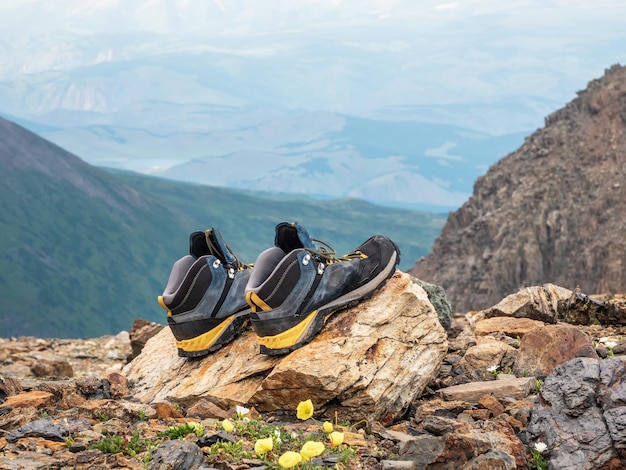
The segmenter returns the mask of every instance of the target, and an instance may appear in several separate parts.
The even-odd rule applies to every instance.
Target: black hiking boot
[[[282,222],[276,226],[275,246],[262,252],[257,259],[246,288],[246,299],[252,310],[250,317],[252,325],[256,333],[261,353],[271,355],[286,354],[311,341],[320,331],[331,314],[369,298],[392,276],[399,261],[400,253],[395,243],[388,238],[378,235],[371,237],[352,252],[337,258],[333,249],[325,243],[311,238],[306,230],[298,224]]]
[[[244,328],[248,320],[250,311],[245,299],[245,287],[250,276],[252,266],[242,264],[232,252],[216,229],[209,229],[204,232],[198,231],[190,235],[190,254],[176,261],[171,271],[167,285],[162,295],[158,297],[158,302],[167,312],[168,324],[175,338],[179,356],[186,357],[199,357],[219,349],[233,340]]]

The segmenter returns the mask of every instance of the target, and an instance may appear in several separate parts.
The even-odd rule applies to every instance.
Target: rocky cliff
[[[417,277],[444,287],[457,312],[483,309],[524,286],[552,283],[593,293],[626,292],[626,180],[626,67],[614,64],[601,78],[594,80],[571,102],[545,119],[545,126],[529,136],[521,147],[492,166],[487,173],[476,181],[472,197],[458,210],[450,214],[440,236],[428,256],[419,260],[409,272]]]

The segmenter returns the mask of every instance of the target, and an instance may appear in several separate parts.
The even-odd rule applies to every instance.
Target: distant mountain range
[[[43,337],[80,337],[112,334],[131,327],[133,319],[140,317],[164,323],[163,312],[155,300],[165,286],[173,261],[187,253],[189,232],[212,227],[219,228],[231,247],[244,262],[253,262],[259,252],[273,244],[274,225],[284,220],[296,220],[302,223],[314,237],[327,241],[341,254],[348,252],[374,233],[381,233],[394,239],[402,251],[401,269],[405,269],[427,253],[445,221],[445,215],[376,206],[356,199],[316,201],[304,196],[254,193],[178,182],[117,170],[106,171],[88,164],[74,155],[9,121],[0,118],[0,201],[0,216],[0,337],[27,335]]]
[[[53,5],[41,0],[1,3],[0,8],[0,53],[0,114],[97,166],[117,168],[223,187],[297,193],[326,199],[353,197],[388,206],[444,211],[458,209],[470,196],[474,181],[497,161],[521,146],[526,135],[541,125],[543,117],[569,99],[577,89],[575,79],[594,67],[588,64],[566,70],[567,60],[528,67],[526,47],[507,45],[507,62],[487,37],[503,27],[490,20],[507,18],[509,8],[519,12],[520,6],[501,7],[488,22],[488,28],[466,26],[484,48],[478,61],[465,45],[468,39],[461,31],[440,26],[468,14],[479,23],[488,19],[464,4],[444,9],[436,2],[317,2],[296,5],[288,2],[217,1],[131,0],[124,2],[67,0]],[[424,32],[428,28],[442,29],[447,41],[429,41]],[[616,48],[598,47],[589,56],[604,66],[600,57]],[[567,8],[567,14],[582,15],[585,9],[579,6]],[[571,55],[556,40],[545,45]],[[519,38],[538,40],[533,33],[523,30]],[[556,6],[547,4],[546,11],[554,14]]]
[[[328,112],[307,112],[303,111],[263,113],[247,109],[230,109],[195,106],[193,112],[194,122],[183,114],[193,111],[186,106],[170,105],[166,113],[161,103],[153,103],[153,112],[181,118],[168,127],[162,122],[149,123],[142,119],[143,129],[132,124],[112,123],[113,119],[86,115],[77,122],[73,113],[55,113],[37,123],[12,117],[14,121],[99,166],[124,168],[177,180],[231,188],[303,194],[324,199],[353,197],[384,205],[435,211],[453,210],[467,200],[474,182],[492,163],[523,143],[524,133],[495,136],[454,126],[403,121],[385,121],[351,117]],[[215,122],[216,116],[229,116],[230,122]]]
[[[492,162],[523,142],[523,134],[515,134],[497,137],[451,126],[411,122],[389,122],[335,115],[328,113],[309,113],[299,118],[310,122],[306,129],[288,129],[295,125],[302,126],[300,121],[270,122],[244,131],[210,132],[203,136],[217,143],[207,147],[216,151],[221,141],[224,154],[209,155],[180,163],[155,174],[175,179],[243,189],[255,188],[259,190],[271,191],[277,188],[284,192],[305,194],[316,197],[354,197],[389,206],[403,206],[438,211],[456,208],[466,201],[476,178],[482,174]],[[260,140],[264,134],[278,139],[274,144],[245,142],[249,140]],[[251,148],[267,148],[263,151],[251,151],[243,146]]]

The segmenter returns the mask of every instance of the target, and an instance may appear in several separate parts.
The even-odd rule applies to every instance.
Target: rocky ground
[[[554,319],[564,311],[541,304],[536,298],[555,294],[539,287],[525,298],[525,316],[520,316],[520,298],[485,311],[452,316],[448,333],[448,352],[436,374],[402,417],[391,422],[351,421],[315,414],[308,420],[297,419],[295,410],[259,414],[253,409],[222,409],[207,401],[142,403],[132,396],[132,385],[123,374],[125,365],[162,326],[139,321],[131,331],[105,337],[76,340],[31,338],[0,338],[0,469],[207,468],[239,469],[256,468],[278,468],[278,457],[287,450],[300,450],[306,438],[323,443],[323,454],[299,466],[303,468],[434,469],[499,469],[534,468],[625,469],[621,452],[626,440],[622,416],[626,373],[621,359],[626,347],[626,329],[616,320],[612,326],[597,321],[611,304],[583,299],[581,310],[594,316],[584,325],[573,325]],[[328,420],[343,434],[343,443],[335,445],[321,425]],[[267,453],[255,452],[255,444],[270,433],[274,448]],[[226,419],[233,425],[233,430],[223,424]]]

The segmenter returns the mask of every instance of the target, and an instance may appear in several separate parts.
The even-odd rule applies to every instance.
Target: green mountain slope
[[[307,227],[312,236],[327,241],[341,254],[348,252],[374,233],[382,233],[394,239],[403,251],[402,267],[407,268],[428,252],[445,221],[445,216],[379,207],[356,200],[321,202],[287,196],[261,197],[240,192],[175,182],[135,174],[113,173],[88,165],[75,156],[8,121],[0,119],[0,164],[4,169],[0,174],[0,275],[0,337],[27,335],[46,337],[85,337],[112,334],[131,327],[133,319],[140,317],[164,323],[164,313],[155,301],[167,280],[172,263],[187,252],[188,236],[191,231],[217,227],[243,262],[253,262],[258,253],[272,244],[275,223],[285,220],[297,220]]]
[[[329,243],[340,255],[349,252],[373,234],[378,233],[391,237],[398,244],[402,252],[401,269],[410,268],[419,257],[426,255],[445,221],[446,215],[377,206],[357,199],[321,201],[295,195],[253,195],[239,191],[178,182],[130,173],[117,173],[120,179],[143,193],[159,199],[164,203],[197,221],[194,230],[213,226],[220,230],[231,247],[244,262],[253,262],[258,254],[274,243],[274,228],[277,222],[296,220],[304,225],[313,237]],[[176,244],[180,250],[186,248],[188,232],[178,231]]]
[[[161,238],[174,237],[176,226],[161,226],[162,218],[177,218],[179,224],[184,223],[184,214],[174,214],[158,201],[139,192],[103,171],[86,164],[76,157],[20,128],[0,119],[0,199],[3,208],[0,215],[0,336],[25,335],[64,337],[95,336],[130,328],[133,319],[139,316],[156,317],[146,296],[161,287],[163,273],[169,268],[171,251],[161,243],[151,241],[153,233],[158,232]]]

